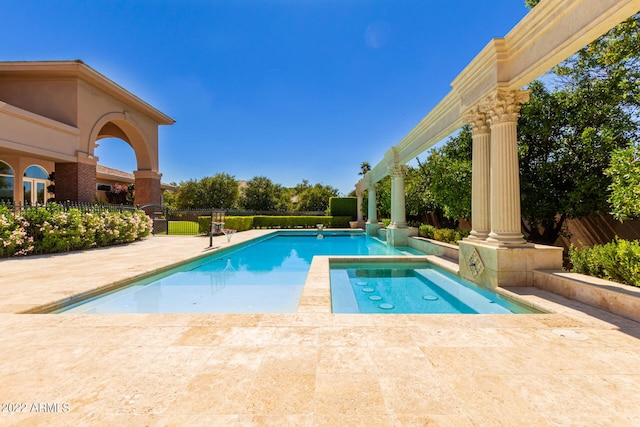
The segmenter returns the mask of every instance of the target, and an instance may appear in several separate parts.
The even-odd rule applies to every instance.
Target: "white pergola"
[[[391,223],[387,230],[387,243],[397,246],[406,246],[410,232],[406,224],[404,186],[405,164],[466,124],[471,124],[473,143],[472,184],[472,229],[470,237],[460,243],[460,276],[494,287],[504,283],[512,285],[529,285],[532,269],[562,267],[562,249],[526,244],[521,231],[519,171],[517,149],[517,123],[521,104],[528,101],[530,93],[522,88],[621,22],[640,11],[640,0],[543,0],[504,37],[491,40],[486,46],[451,83],[452,89],[405,137],[387,151],[384,158],[356,184],[356,192],[360,207],[364,190],[368,190],[368,210],[367,233],[378,233],[375,184],[389,174],[392,178],[391,197]]]

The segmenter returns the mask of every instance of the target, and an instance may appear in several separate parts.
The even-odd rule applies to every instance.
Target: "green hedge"
[[[347,216],[351,219],[348,220],[357,220],[357,198],[353,197],[331,197],[329,200],[329,205],[328,214],[331,216]]]
[[[329,228],[345,228],[350,227],[348,223],[352,218],[348,216],[254,216],[253,228],[294,228],[298,227],[307,228],[315,228],[319,224],[323,224],[324,227]]]
[[[239,232],[249,230],[253,227],[253,216],[226,216],[224,228],[229,229],[233,229]],[[199,232],[202,234],[208,234],[210,229],[211,221],[211,216],[200,216],[198,218]]]
[[[621,239],[617,239],[604,245],[597,245],[592,248],[586,247],[579,249],[571,245],[569,252],[570,261],[573,267],[572,272],[579,273],[614,281],[635,286],[640,286],[640,242],[636,241],[629,241]]]
[[[225,219],[225,228],[230,229],[234,229],[239,232],[249,230],[253,228],[253,222],[254,216],[226,216]]]
[[[353,218],[348,216],[331,216],[330,219],[330,228],[350,228],[349,221],[353,220]]]
[[[427,224],[423,224],[419,226],[419,236],[431,239],[435,239],[434,236],[436,228],[434,226]]]
[[[348,228],[351,217],[347,216],[247,216],[227,216],[225,220],[224,228],[240,231],[244,231],[253,228],[315,228],[318,224],[322,224],[327,228]],[[198,218],[199,230],[201,234],[208,234],[210,229],[210,216],[202,216]]]
[[[431,225],[425,224],[419,225],[419,236],[447,243],[456,244],[460,240],[461,240],[469,235],[469,230],[456,230],[444,228],[438,229]]]

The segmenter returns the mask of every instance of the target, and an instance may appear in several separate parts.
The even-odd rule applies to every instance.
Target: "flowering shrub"
[[[20,255],[50,253],[82,249],[132,242],[147,236],[151,233],[152,225],[151,219],[142,211],[83,213],[77,209],[64,210],[57,205],[51,204],[44,207],[35,207],[16,214],[4,206],[0,206],[0,257],[6,257]]]
[[[0,256],[5,257],[15,255],[24,255],[33,250],[33,237],[29,236],[25,230],[30,224],[23,218],[16,218],[11,211],[4,207],[0,206]]]
[[[111,187],[110,191],[105,194],[109,203],[113,204],[132,205],[135,198],[134,184],[126,184],[114,183]]]

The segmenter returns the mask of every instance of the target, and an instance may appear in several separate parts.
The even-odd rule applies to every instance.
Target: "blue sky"
[[[450,83],[492,38],[505,36],[528,11],[523,0],[462,1],[426,0],[15,0],[2,0],[2,41],[0,45],[0,61],[82,59],[85,63],[176,120],[175,125],[160,127],[160,168],[165,182],[180,182],[225,172],[245,181],[260,175],[289,188],[305,179],[338,188],[343,195],[353,190],[363,160],[376,165],[387,150],[407,134],[450,89]],[[120,140],[102,141],[96,152],[102,164],[131,172],[136,169],[133,150]]]

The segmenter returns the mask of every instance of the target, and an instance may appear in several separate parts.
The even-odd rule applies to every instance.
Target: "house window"
[[[48,179],[49,175],[42,167],[33,165],[26,168],[23,181],[24,191],[24,203],[33,205],[38,204],[44,204],[46,200],[46,189],[50,182]]]
[[[6,163],[0,160],[0,202],[9,203],[13,203],[14,181],[14,174],[13,169]]]
[[[99,191],[103,191],[107,192],[111,191],[111,185],[105,184],[97,184],[97,190]]]

